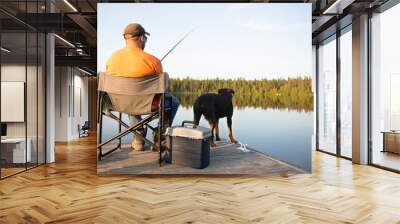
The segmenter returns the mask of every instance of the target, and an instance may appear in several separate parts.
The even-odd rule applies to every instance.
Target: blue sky
[[[145,50],[156,57],[160,58],[180,39],[191,29],[196,28],[175,50],[162,61],[164,71],[169,73],[171,77],[190,77],[198,79],[213,78],[243,78],[248,79],[273,78],[302,76],[311,74],[311,4],[265,4],[261,3],[211,4],[176,3],[172,4],[157,3],[98,3],[98,71],[104,71],[107,59],[115,50],[123,48],[125,44],[122,35],[125,25],[134,22],[142,24],[150,34]]]

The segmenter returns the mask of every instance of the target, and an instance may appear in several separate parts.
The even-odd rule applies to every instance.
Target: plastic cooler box
[[[190,121],[183,121],[181,126],[175,126],[168,128],[166,132],[167,140],[167,144],[169,155],[167,162],[174,164],[196,168],[200,169],[204,168],[208,166],[210,161],[210,142],[212,137],[211,130],[205,127],[197,126]]]

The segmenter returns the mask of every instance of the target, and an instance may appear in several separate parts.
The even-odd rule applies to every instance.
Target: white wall
[[[88,121],[88,78],[84,77],[82,73],[75,69],[73,72],[74,73],[73,88],[71,88],[71,92],[73,90],[71,98],[73,102],[71,100],[71,107],[73,104],[73,108],[71,108],[71,113],[70,128],[71,126],[70,133],[70,138],[73,139],[78,138],[79,133],[78,132],[78,125],[83,125],[85,121]]]
[[[75,68],[69,67],[56,67],[56,75],[55,108],[56,129],[55,138],[56,141],[67,141],[79,138],[78,137],[78,124],[83,125],[88,119],[88,78],[81,72]]]
[[[26,68],[29,74],[35,69],[37,69],[32,66],[29,66],[25,67],[25,63],[24,65],[12,64],[5,64],[1,66],[1,81],[11,81],[26,82],[25,78],[26,74]],[[7,133],[8,137],[25,137],[25,123],[27,122],[7,122]],[[28,91],[27,96],[31,98],[36,95],[36,89],[32,92]],[[29,122],[33,119],[29,113],[27,114],[28,118],[28,122]],[[7,108],[1,108],[1,110],[7,110]],[[32,101],[32,99],[28,99],[27,100],[28,102]],[[28,125],[29,128],[32,125]],[[36,115],[35,113],[35,117],[36,119]],[[33,84],[36,85],[36,83]],[[30,137],[29,134],[28,137]]]
[[[24,63],[24,65],[12,64],[5,64],[1,66],[1,81],[18,81],[25,82],[26,68]],[[25,137],[25,122],[8,122],[7,125],[7,137]],[[1,110],[7,110],[7,108],[1,108]],[[30,69],[28,66],[28,70]]]
[[[68,132],[69,102],[68,104],[69,98],[68,94],[69,90],[70,78],[68,74],[69,69],[66,67],[56,67],[55,70],[55,141],[68,141]]]

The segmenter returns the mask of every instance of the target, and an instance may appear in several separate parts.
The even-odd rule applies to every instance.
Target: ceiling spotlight
[[[84,49],[78,48],[77,47],[76,51],[78,55],[84,55],[85,54],[83,50]]]
[[[353,3],[356,0],[336,0],[325,10],[324,11],[322,14],[342,14],[344,9]]]
[[[78,12],[78,11],[68,0],[64,0],[64,1],[74,12]]]
[[[79,70],[84,73],[90,76],[93,74],[83,69],[78,67],[78,71]]]
[[[11,51],[11,50],[4,47],[1,47],[1,49],[0,47],[1,51],[3,51],[7,53],[10,53]]]
[[[56,34],[53,35],[63,42],[73,48],[75,48],[75,44],[74,46],[73,44],[62,37]]]

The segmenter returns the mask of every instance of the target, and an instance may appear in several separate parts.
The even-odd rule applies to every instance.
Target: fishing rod
[[[168,55],[178,46],[181,42],[195,30],[195,28],[191,30],[182,37],[169,51],[162,57],[160,61],[164,61],[162,60],[165,59],[167,56]]]

